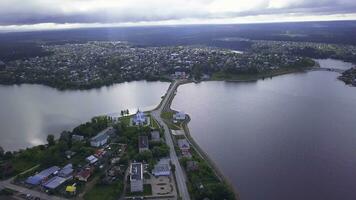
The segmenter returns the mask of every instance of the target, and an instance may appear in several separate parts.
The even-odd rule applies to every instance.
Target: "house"
[[[68,180],[68,179],[62,177],[56,176],[55,176],[52,178],[44,184],[42,185],[46,188],[52,190],[54,190],[64,183],[64,182]]]
[[[114,128],[113,127],[109,127],[105,129],[97,134],[95,137],[91,138],[90,142],[91,146],[95,147],[99,147],[105,145],[108,141],[108,140],[113,133],[114,132]]]
[[[167,159],[161,159],[154,167],[153,171],[152,169],[152,174],[155,176],[170,176],[171,173],[170,168],[169,160]]]
[[[28,177],[25,182],[28,184],[34,185],[38,185],[45,181],[52,175],[58,172],[61,169],[57,166],[54,166],[44,170],[33,176]]]
[[[73,167],[73,165],[72,164],[68,164],[62,168],[58,173],[59,178],[60,177],[67,178],[67,179],[72,178],[73,172],[74,172]]]
[[[139,151],[140,153],[145,151],[149,150],[149,148],[148,137],[146,136],[139,136],[139,141],[138,139],[139,143],[138,145],[139,147]]]
[[[190,147],[189,142],[185,139],[179,139],[178,141],[178,145],[182,153],[182,154],[186,154],[189,153]]]
[[[143,167],[142,163],[132,163],[130,167],[130,191],[133,192],[143,192]]]
[[[72,135],[72,140],[76,142],[80,142],[84,140],[84,136],[78,135],[74,135],[76,134]]]
[[[186,118],[186,114],[183,112],[178,112],[173,115],[174,120],[185,120]]]
[[[88,162],[91,164],[93,164],[97,162],[98,161],[98,157],[97,159],[94,155],[91,155],[87,157],[86,160]]]
[[[159,131],[152,131],[151,134],[151,141],[157,142],[160,141],[160,135]]]
[[[199,169],[198,162],[194,161],[187,161],[187,171],[195,171]]]
[[[87,182],[90,177],[91,176],[93,172],[93,168],[89,167],[88,167],[84,169],[83,169],[78,173],[77,174],[75,177],[80,181],[82,181]]]
[[[134,115],[133,120],[133,125],[143,125],[147,123],[147,118],[143,112],[138,110],[136,114]]]
[[[68,159],[72,159],[70,158],[76,154],[77,153],[69,150],[67,150],[66,152],[65,150],[65,154],[67,158]]]

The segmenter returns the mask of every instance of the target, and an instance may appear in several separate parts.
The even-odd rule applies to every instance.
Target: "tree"
[[[54,135],[50,134],[47,136],[47,141],[49,146],[53,146],[55,144]]]
[[[4,155],[4,150],[0,145],[0,157],[1,159]]]

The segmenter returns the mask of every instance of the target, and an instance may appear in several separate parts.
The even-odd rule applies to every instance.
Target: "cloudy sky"
[[[231,23],[269,22],[284,21],[338,20],[349,19],[356,19],[356,0],[243,0],[0,0],[0,30],[35,29],[69,28],[76,27],[118,26],[145,25],[188,24]]]

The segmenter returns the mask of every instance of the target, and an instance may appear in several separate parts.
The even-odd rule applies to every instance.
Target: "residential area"
[[[171,163],[169,157],[169,149],[162,136],[162,131],[156,123],[147,123],[153,120],[145,113],[139,111],[135,114],[119,118],[114,118],[106,116],[94,118],[90,121],[75,128],[71,132],[67,131],[63,132],[57,141],[51,135],[47,138],[48,144],[12,153],[2,153],[1,160],[1,176],[0,189],[5,189],[1,192],[7,192],[9,197],[28,199],[111,199],[126,199],[145,198],[177,199],[177,191]],[[27,165],[23,173],[18,165]],[[131,123],[139,119],[146,123]]]

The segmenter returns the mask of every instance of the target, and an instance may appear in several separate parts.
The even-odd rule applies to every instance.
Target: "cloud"
[[[282,15],[298,14],[301,15],[321,15],[352,14],[356,13],[356,0],[320,0],[316,1],[304,0],[0,0],[0,25],[4,26],[15,25],[27,25],[48,23],[61,24],[74,24],[79,23],[83,24],[98,23],[124,23],[151,22],[183,20],[206,20],[225,19],[237,17],[251,17],[263,15],[269,17],[277,14]]]

